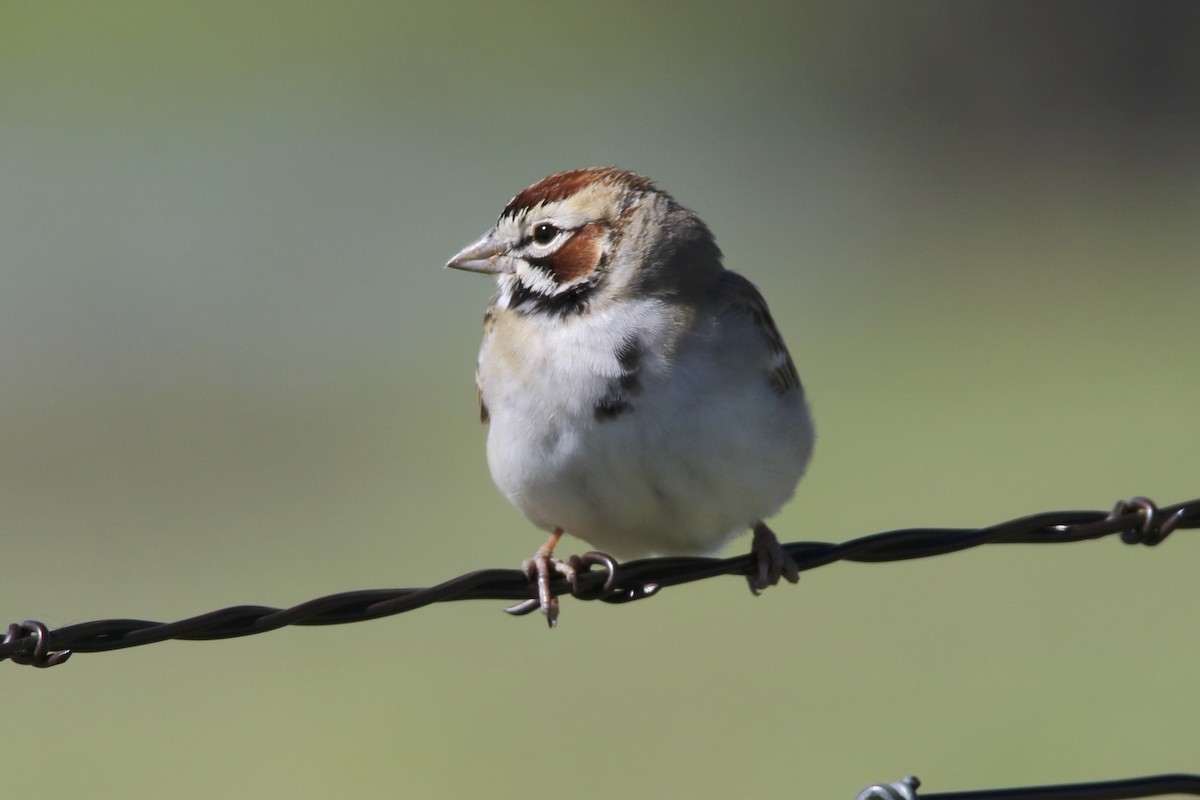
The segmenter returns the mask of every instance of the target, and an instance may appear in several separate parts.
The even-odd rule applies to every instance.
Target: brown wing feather
[[[483,397],[482,391],[477,385],[477,399],[481,424],[488,425],[490,422],[490,414]]]
[[[801,389],[801,382],[793,361],[771,315],[766,302],[759,290],[748,280],[735,272],[727,271],[721,276],[732,296],[732,301],[735,306],[749,315],[766,342],[772,357],[768,366],[767,378],[773,388],[781,394]]]
[[[485,401],[479,379],[479,370],[477,363],[475,374],[475,379],[480,420],[482,424],[486,425],[490,424],[490,413]],[[495,322],[494,308],[498,298],[498,293],[491,298],[489,306],[485,312],[483,323],[483,337],[485,341],[490,334]]]

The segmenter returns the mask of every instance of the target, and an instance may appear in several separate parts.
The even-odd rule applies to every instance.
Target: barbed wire
[[[1167,795],[1189,795],[1200,796],[1200,775],[1186,774],[1167,774],[1098,782],[1021,787],[928,794],[918,794],[919,781],[914,775],[889,784],[876,784],[865,788],[857,795],[856,800],[1130,800],[1137,798]]]
[[[440,602],[487,599],[521,601],[507,610],[520,615],[538,608],[536,589],[519,569],[486,569],[467,573],[431,587],[351,591],[317,598],[286,609],[255,605],[235,606],[169,623],[136,619],[108,619],[74,624],[53,630],[33,619],[11,624],[0,643],[0,659],[43,668],[63,663],[75,652],[103,652],[170,640],[214,640],[258,634],[291,625],[318,626],[365,621],[407,612]],[[913,528],[878,533],[840,543],[794,542],[782,546],[803,572],[840,561],[871,563],[900,561],[958,552],[987,544],[1048,544],[1086,541],[1119,534],[1126,544],[1158,545],[1174,530],[1200,527],[1200,499],[1160,508],[1144,496],[1118,502],[1112,511],[1061,511],[1040,513],[977,529],[941,528]],[[622,604],[651,597],[665,588],[723,575],[748,575],[758,567],[753,554],[731,558],[668,557],[644,559],[618,564],[605,554],[591,553],[574,559],[579,574],[572,584],[559,577],[550,587],[555,595]]]

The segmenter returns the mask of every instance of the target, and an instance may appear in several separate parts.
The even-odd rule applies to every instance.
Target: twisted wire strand
[[[235,606],[172,622],[132,619],[107,619],[74,624],[53,630],[34,620],[10,624],[0,644],[0,659],[41,668],[61,664],[74,652],[102,652],[170,640],[211,640],[253,635],[292,625],[318,626],[358,622],[412,611],[434,603],[465,600],[527,601],[513,607],[517,614],[536,608],[536,590],[520,569],[485,569],[471,572],[430,587],[350,591],[317,598],[286,609],[256,605]],[[913,528],[876,533],[840,543],[796,542],[782,545],[803,572],[840,561],[875,563],[907,560],[957,552],[988,544],[1046,544],[1085,541],[1118,534],[1126,544],[1158,545],[1174,530],[1200,528],[1200,499],[1161,508],[1145,497],[1118,502],[1112,511],[1061,511],[1040,513],[977,529],[945,528]],[[748,575],[758,567],[752,554],[730,558],[665,557],[636,560],[618,565],[604,554],[588,554],[574,586],[560,578],[551,585],[554,594],[610,603],[624,603],[648,598],[665,588],[723,575]]]
[[[856,800],[1120,800],[1167,795],[1187,795],[1200,796],[1200,775],[1188,774],[1165,774],[1097,782],[1020,787],[940,793],[917,793],[921,781],[913,775],[889,784],[877,784],[867,787],[858,794]]]

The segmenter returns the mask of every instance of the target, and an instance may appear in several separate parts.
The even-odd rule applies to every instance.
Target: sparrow
[[[475,374],[481,421],[488,425],[487,460],[496,487],[528,520],[551,535],[523,568],[538,589],[539,605],[553,628],[558,604],[549,587],[556,573],[574,581],[575,568],[553,556],[560,538],[567,532],[618,558],[715,554],[739,534],[751,529],[757,569],[747,577],[755,594],[783,577],[795,584],[799,570],[766,523],[793,495],[811,457],[815,433],[800,377],[762,296],[749,280],[724,267],[713,234],[695,213],[641,175],[611,166],[558,172],[522,190],[504,208],[494,226],[448,261],[445,267],[496,276],[497,289],[486,312]]]

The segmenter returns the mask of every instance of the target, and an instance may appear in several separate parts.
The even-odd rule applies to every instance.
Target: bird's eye
[[[544,222],[536,225],[533,231],[533,241],[538,244],[545,245],[553,241],[561,231],[560,229],[551,223]]]

